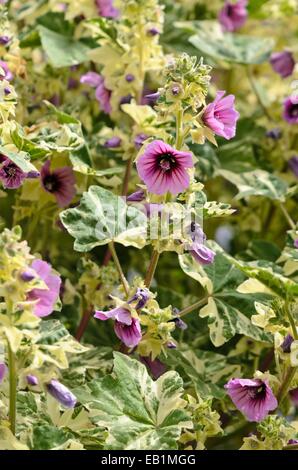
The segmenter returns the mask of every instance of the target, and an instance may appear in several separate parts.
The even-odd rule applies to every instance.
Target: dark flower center
[[[47,191],[54,193],[58,191],[60,186],[60,183],[58,178],[54,175],[48,175],[44,178],[43,183],[43,184]]]
[[[11,164],[7,166],[4,169],[4,171],[7,176],[7,177],[12,178],[16,176],[18,168],[17,170],[17,167],[13,164]]]
[[[226,6],[226,13],[228,17],[229,15],[229,17],[233,15],[233,5],[230,5],[230,4]]]
[[[293,104],[290,110],[290,112],[291,116],[296,118],[297,116],[298,118],[298,104]]]
[[[252,387],[248,387],[248,394],[250,397],[251,398],[257,400],[264,400],[266,397],[266,385],[267,384],[263,383],[258,386]]]
[[[176,165],[176,160],[173,155],[169,153],[165,153],[160,156],[158,162],[159,167],[161,168],[163,172],[166,172],[172,170]]]

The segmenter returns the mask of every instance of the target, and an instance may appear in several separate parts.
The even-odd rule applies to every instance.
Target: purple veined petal
[[[298,100],[295,98],[290,96],[285,99],[284,104],[283,116],[284,120],[293,125],[294,124],[298,124]]]
[[[131,348],[136,347],[141,340],[142,336],[140,324],[139,320],[133,317],[130,326],[116,320],[114,324],[114,330],[116,335],[127,347]]]
[[[126,325],[131,325],[132,323],[132,319],[131,314],[129,310],[122,307],[117,307],[113,309],[108,311],[96,311],[94,315],[95,318],[99,319],[104,321],[109,319],[113,319]]]
[[[260,422],[267,416],[269,412],[277,408],[278,404],[277,400],[267,382],[259,379],[232,379],[224,386],[234,404],[246,417],[250,421]]]
[[[55,169],[51,173],[50,168],[51,163],[48,159],[41,169],[41,182],[44,189],[55,197],[57,202],[60,207],[64,207],[68,206],[73,199],[76,193],[75,182],[75,176],[73,171],[71,167],[63,167]]]
[[[0,385],[4,379],[6,375],[8,370],[6,365],[4,363],[0,363]]]
[[[138,173],[140,177],[145,183],[149,191],[155,194],[162,195],[169,191],[173,194],[177,194],[184,191],[189,186],[190,178],[186,168],[193,168],[193,161],[191,153],[177,150],[160,140],[156,140],[147,145],[143,153],[138,159],[136,163]]]
[[[239,117],[239,113],[235,110],[234,105],[235,96],[231,95],[224,97],[225,91],[218,91],[215,99],[212,103],[208,104],[202,116],[202,119],[205,125],[211,129],[214,133],[229,140],[235,136],[236,132],[236,124]]]
[[[46,386],[48,393],[52,396],[61,404],[65,407],[68,408],[74,408],[76,404],[77,400],[76,398],[69,389],[62,384],[57,380],[56,379],[52,379]]]
[[[32,262],[31,267],[36,273],[44,282],[47,285],[48,289],[39,289],[35,288],[27,294],[27,300],[32,301],[37,301],[37,302],[34,308],[34,314],[38,317],[44,317],[49,315],[53,312],[55,305],[58,300],[60,291],[61,284],[61,280],[59,276],[52,273],[51,266],[44,261],[37,259]]]

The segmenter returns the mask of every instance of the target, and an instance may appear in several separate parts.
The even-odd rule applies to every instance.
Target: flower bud
[[[120,146],[121,142],[121,138],[117,136],[113,136],[113,137],[105,141],[104,146],[104,147],[109,148],[116,148]]]
[[[128,73],[125,77],[125,80],[130,83],[131,82],[135,80],[135,76],[134,75],[129,73],[129,75]]]
[[[72,394],[70,390],[58,381],[54,379],[53,379],[46,385],[48,393],[52,396],[61,404],[67,408],[74,408],[75,405],[77,401],[76,397]]]
[[[25,282],[29,282],[33,280],[36,276],[33,271],[34,270],[27,270],[23,272],[22,272],[20,276],[21,280]]]
[[[35,376],[30,374],[26,376],[26,378],[28,385],[34,386],[38,385],[38,378]]]
[[[284,353],[290,353],[291,351],[291,344],[293,343],[294,339],[289,333],[284,339],[283,343],[281,345],[281,349],[282,349]]]

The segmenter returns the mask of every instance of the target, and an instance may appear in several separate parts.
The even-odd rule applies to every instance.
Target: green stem
[[[128,297],[129,293],[129,286],[124,274],[118,257],[116,252],[115,247],[113,242],[110,242],[109,245],[109,249],[112,255],[115,265],[120,277],[126,296]]]
[[[281,385],[277,394],[277,399],[280,406],[283,400],[286,396],[290,387],[292,381],[294,377],[296,372],[296,368],[290,367],[289,367],[286,374],[284,379]]]
[[[298,336],[297,329],[294,319],[291,313],[288,305],[288,301],[286,301],[285,304],[285,308],[288,319],[291,326],[292,331],[294,339],[297,340],[298,340]]]
[[[180,108],[177,113],[176,120],[176,141],[175,145],[177,150],[180,150],[183,144],[184,137],[183,132],[183,110],[184,109]]]
[[[160,254],[157,250],[153,250],[152,256],[150,262],[146,276],[144,282],[146,287],[150,288],[150,286],[152,282],[158,262]]]
[[[10,428],[13,435],[15,435],[16,427],[16,406],[17,384],[16,365],[14,352],[13,352],[8,341],[8,357],[9,379],[9,414]]]
[[[280,202],[280,208],[283,213],[284,216],[292,230],[296,230],[296,225],[289,214],[284,204]]]
[[[183,309],[179,312],[179,317],[181,317],[201,307],[206,304],[208,300],[208,296],[205,296],[205,297],[201,299],[195,303]]]
[[[254,80],[253,74],[250,67],[248,66],[247,65],[246,70],[248,79],[252,89],[261,108],[268,119],[269,121],[273,121],[273,120],[266,107],[264,104],[260,95],[257,87]]]

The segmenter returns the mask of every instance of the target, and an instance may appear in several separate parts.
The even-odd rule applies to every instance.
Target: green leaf
[[[236,199],[239,199],[250,196],[263,196],[273,200],[284,202],[287,194],[288,187],[286,182],[274,175],[262,170],[258,170],[236,174],[227,170],[217,170],[217,174],[222,176],[236,186],[237,186],[238,192]]]
[[[108,428],[109,434],[106,443],[106,449],[129,450],[156,450],[176,449],[182,428],[191,428],[192,424],[184,410],[185,402],[181,398],[183,391],[183,383],[181,377],[175,372],[167,372],[155,382],[150,377],[145,366],[139,362],[120,353],[114,353],[114,376],[107,376],[103,379],[90,382],[84,387],[73,390],[79,400],[90,408],[97,424]]]
[[[49,109],[54,113],[57,118],[57,122],[60,124],[81,124],[79,120],[64,112],[59,109],[47,100],[44,100],[44,102]]]
[[[71,152],[70,157],[74,170],[80,173],[87,175],[91,175],[99,177],[112,175],[119,174],[123,172],[123,167],[114,167],[103,169],[97,169],[93,168],[93,163],[87,145],[83,145],[80,149]]]
[[[66,443],[68,440],[73,438],[73,435],[64,429],[60,429],[52,425],[48,424],[42,424],[38,423],[34,425],[32,432],[32,436],[31,449],[40,450],[49,450],[54,448],[59,447]]]
[[[260,64],[268,60],[274,45],[274,40],[270,38],[260,38],[252,36],[241,35],[223,32],[221,26],[218,22],[208,21],[196,21],[193,25],[197,33],[190,37],[189,42],[198,49],[203,54],[211,57],[216,60],[242,64]]]
[[[8,149],[4,146],[0,146],[0,153],[6,156],[22,170],[23,172],[28,173],[32,171],[37,173],[37,170],[34,165],[31,164],[30,159],[28,153],[21,151],[17,153],[12,151]]]
[[[38,28],[43,48],[48,56],[51,63],[55,68],[64,67],[68,67],[82,63],[89,59],[87,54],[90,49],[83,41],[74,39],[73,37],[63,35],[39,25]]]
[[[206,301],[206,305],[200,309],[200,315],[203,319],[207,317],[211,340],[216,347],[220,346],[232,338],[235,334],[243,334],[256,340],[263,341],[271,341],[271,336],[265,333],[260,329],[252,324],[250,319],[254,311],[254,302],[257,300],[264,303],[273,297],[269,295],[260,293],[250,294],[243,294],[236,291],[237,287],[244,281],[245,275],[238,269],[221,253],[217,253],[212,264],[203,266],[196,262],[190,254],[181,255],[179,259],[181,267],[185,273],[197,281],[207,290]]]
[[[139,248],[143,247],[146,243],[146,235],[147,217],[141,212],[134,207],[128,206],[122,197],[114,195],[113,193],[99,186],[92,186],[84,193],[79,206],[73,209],[64,210],[60,215],[63,224],[71,235],[75,238],[74,249],[78,251],[85,252],[89,251],[97,246],[104,245],[112,241],[123,244],[125,246],[133,246]]]
[[[168,352],[167,362],[181,374],[185,375],[194,385],[199,396],[206,398],[211,396],[220,399],[224,397],[226,393],[223,387],[230,377],[239,375],[240,371],[240,367],[236,364],[229,363],[229,358],[211,351],[193,350],[185,345],[181,345],[178,350],[173,350]]]

